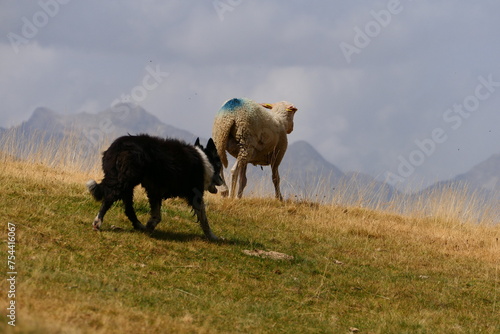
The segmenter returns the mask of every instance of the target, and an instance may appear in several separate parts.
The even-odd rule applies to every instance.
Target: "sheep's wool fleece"
[[[224,166],[228,165],[225,149],[227,143],[228,135],[233,125],[236,125],[236,138],[238,142],[246,140],[250,138],[260,138],[263,132],[272,133],[279,133],[285,131],[277,120],[278,114],[270,112],[255,101],[245,98],[235,98],[226,102],[219,110],[215,118],[213,130],[213,138],[217,148],[219,155]],[[286,150],[286,141],[285,144],[284,150]]]

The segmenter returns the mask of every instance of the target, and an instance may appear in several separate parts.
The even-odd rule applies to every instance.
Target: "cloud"
[[[491,74],[500,80],[497,64],[500,53],[500,45],[492,38],[500,26],[496,17],[500,4],[492,2],[442,1],[438,3],[427,0],[416,1],[400,0],[402,9],[348,64],[339,46],[343,42],[353,43],[357,27],[364,29],[374,18],[373,13],[387,8],[388,1],[367,3],[343,2],[316,2],[312,4],[294,0],[283,3],[264,1],[240,1],[221,18],[211,1],[90,1],[85,2],[69,1],[16,56],[5,37],[0,44],[0,98],[4,102],[0,108],[0,126],[14,125],[28,118],[35,107],[42,105],[60,112],[99,111],[109,107],[111,102],[141,85],[149,66],[158,66],[170,75],[142,101],[141,105],[165,122],[203,136],[209,136],[214,115],[223,102],[232,97],[246,96],[261,101],[289,100],[299,107],[291,140],[305,139],[313,144],[328,160],[346,170],[354,169],[378,175],[397,167],[398,155],[406,155],[414,149],[414,141],[426,137],[435,128],[441,125],[443,112],[474,89],[478,76]],[[415,172],[415,177],[439,178],[460,173],[499,150],[500,132],[491,124],[499,124],[498,104],[500,97],[495,94]],[[0,6],[0,28],[4,37],[9,31],[21,32],[24,17],[30,19],[40,8],[39,3],[3,2]]]
[[[16,125],[28,117],[33,109],[44,102],[41,96],[46,95],[53,94],[53,88],[48,85],[46,81],[50,78],[50,74],[55,70],[58,58],[57,54],[54,50],[41,47],[36,43],[32,43],[26,46],[24,52],[16,55],[9,44],[0,43],[0,53],[2,57],[0,64],[0,98],[2,105],[0,115],[0,124],[3,126],[9,126]],[[34,94],[37,98],[32,98]]]

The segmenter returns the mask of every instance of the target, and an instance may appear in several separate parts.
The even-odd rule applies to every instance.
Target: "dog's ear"
[[[207,149],[210,150],[216,150],[216,147],[214,142],[212,138],[211,137],[208,141],[207,145]]]
[[[198,137],[195,142],[194,146],[200,146],[201,148],[200,141],[199,137]]]

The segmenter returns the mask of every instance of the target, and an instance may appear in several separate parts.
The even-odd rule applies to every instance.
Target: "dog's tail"
[[[102,185],[97,183],[95,180],[89,180],[86,184],[86,186],[89,191],[94,198],[95,200],[100,201],[103,199],[104,195],[104,191]]]

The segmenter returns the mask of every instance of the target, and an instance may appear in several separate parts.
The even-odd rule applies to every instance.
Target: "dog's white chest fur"
[[[204,190],[207,190],[211,184],[214,173],[214,169],[208,158],[201,148],[195,146],[195,148],[198,152],[203,162],[204,172]]]

